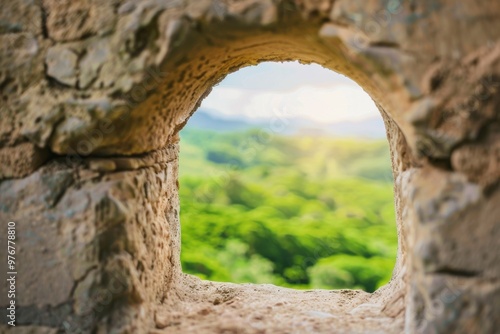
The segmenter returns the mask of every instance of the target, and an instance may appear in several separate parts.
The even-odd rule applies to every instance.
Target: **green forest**
[[[393,192],[393,184],[388,146],[385,140],[344,139],[328,137],[296,136],[280,136],[257,129],[234,133],[221,133],[188,128],[181,131],[180,184],[182,243],[181,261],[184,271],[208,280],[243,283],[267,283],[301,289],[361,289],[371,292],[390,280],[395,261],[397,244]]]

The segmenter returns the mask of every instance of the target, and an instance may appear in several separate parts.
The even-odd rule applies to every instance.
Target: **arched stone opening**
[[[191,281],[180,273],[177,180],[177,134],[208,89],[232,70],[264,60],[297,60],[317,63],[355,79],[377,102],[385,121],[392,153],[400,248],[393,281],[369,299],[359,300],[360,309],[351,314],[359,332],[379,327],[400,333],[403,323],[408,332],[493,332],[498,326],[499,267],[498,254],[498,147],[500,55],[498,50],[499,8],[493,4],[483,5],[470,1],[457,8],[452,4],[388,2],[316,1],[254,1],[146,1],[139,3],[109,3],[44,1],[42,5],[13,1],[1,11],[7,23],[2,29],[1,85],[2,93],[0,197],[2,221],[17,221],[22,251],[19,256],[18,326],[110,331],[144,331],[184,319],[174,309],[180,301],[223,303],[230,290],[213,285],[208,286]],[[326,319],[325,324],[344,326],[341,319]],[[272,293],[264,287],[252,294],[264,297]],[[455,17],[467,17],[467,30]],[[301,302],[303,298],[295,294],[292,304]],[[323,319],[324,313],[309,316]]]
[[[234,309],[235,313],[244,312],[248,318],[257,318],[260,325],[271,331],[279,331],[284,325],[288,330],[303,331],[310,331],[313,322],[322,331],[328,331],[329,326],[333,326],[332,319],[324,321],[312,318],[317,317],[331,317],[331,308],[325,307],[328,303],[335,304],[346,303],[345,307],[337,306],[335,315],[344,318],[341,330],[350,331],[361,330],[360,328],[369,327],[373,330],[397,331],[402,329],[404,309],[404,288],[402,255],[399,253],[399,262],[394,272],[394,277],[390,284],[382,288],[376,293],[372,295],[363,293],[359,291],[328,291],[304,292],[263,285],[251,285],[245,286],[234,284],[203,282],[194,277],[183,275],[179,280],[180,284],[177,288],[183,292],[177,295],[182,295],[176,306],[172,306],[176,314],[188,314],[195,319],[184,321],[168,315],[169,311],[162,311],[165,323],[169,323],[168,330],[181,332],[198,331],[202,328],[208,331],[216,331],[227,326],[233,326],[244,333],[244,328],[251,325],[246,319],[239,319],[243,323],[224,324],[224,320],[217,320],[217,315],[227,305]],[[270,320],[274,317],[266,317],[267,308],[273,308],[276,316],[284,318],[276,323]],[[360,318],[368,315],[380,318],[375,321],[364,321]],[[264,137],[276,135],[272,130]],[[197,314],[197,312],[205,313],[205,319]],[[198,323],[203,321],[211,322],[211,325]],[[384,328],[383,322],[391,323],[388,327]],[[349,311],[357,314],[353,319]],[[353,322],[360,322],[356,325],[348,325]],[[304,314],[313,315],[311,319]],[[248,53],[255,53],[249,48]],[[182,140],[180,146],[181,152],[183,145]],[[360,228],[359,233],[364,233]],[[235,314],[235,318],[241,317]]]
[[[281,31],[274,31],[270,34],[265,28],[248,33],[248,27],[241,31],[231,25],[214,28],[218,32],[213,39],[216,46],[208,45],[201,47],[204,41],[194,43],[195,49],[180,47],[187,52],[177,56],[192,61],[183,64],[174,70],[176,74],[173,78],[184,77],[183,85],[178,88],[192,87],[190,78],[195,78],[192,85],[199,89],[193,93],[193,89],[174,93],[187,106],[183,108],[171,108],[180,112],[177,120],[169,121],[176,124],[174,130],[179,131],[200,103],[202,98],[208,94],[213,84],[218,82],[227,74],[249,64],[254,64],[264,61],[277,61],[298,60],[304,63],[316,63],[349,76],[357,81],[375,98],[385,122],[390,138],[399,138],[391,143],[391,148],[395,165],[395,179],[402,172],[411,167],[413,162],[408,156],[409,151],[404,137],[392,117],[383,109],[382,105],[390,106],[388,95],[383,93],[382,84],[397,90],[392,82],[386,82],[386,78],[369,76],[362,66],[356,65],[359,49],[350,50],[340,45],[336,35],[331,39],[317,37],[317,25],[306,24],[294,28],[286,27]],[[405,209],[399,206],[406,200],[397,193],[397,213],[399,242],[398,261],[395,267],[393,281],[368,299],[361,298],[345,309],[350,311],[361,304],[370,304],[368,313],[377,314],[388,321],[393,320],[394,329],[401,328],[404,311],[404,303],[405,287],[404,274],[406,270],[405,257],[400,250],[406,248],[401,214]],[[176,288],[181,290],[187,296],[179,302],[187,301],[184,307],[188,308],[193,299],[200,305],[213,300],[228,300],[239,294],[245,295],[245,289],[239,292],[237,288],[224,285],[193,282],[193,278],[181,275],[178,280],[179,284]],[[222,295],[215,297],[208,294],[206,300],[195,295],[201,291],[223,291]],[[282,291],[276,291],[263,287],[260,293],[270,296],[279,296]],[[200,71],[205,74],[204,80],[198,80],[195,74]],[[372,63],[368,60],[359,61],[371,70]],[[292,298],[304,299],[306,295],[296,292]],[[189,44],[200,39],[188,38]],[[399,152],[406,152],[404,158],[399,156]],[[225,31],[231,31],[230,36],[224,36]],[[396,303],[385,310],[386,304]],[[166,86],[173,87],[178,87],[175,83]],[[184,287],[187,281],[190,288]],[[278,312],[288,313],[287,309]],[[314,301],[309,307],[314,308]],[[255,302],[250,298],[248,303]],[[286,297],[281,297],[285,303]],[[382,309],[389,314],[383,314]],[[395,190],[399,191],[400,184]],[[173,137],[177,138],[177,131]]]

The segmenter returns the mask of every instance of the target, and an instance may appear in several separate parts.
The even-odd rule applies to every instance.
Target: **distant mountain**
[[[223,132],[242,131],[257,127],[261,127],[250,123],[246,120],[242,119],[232,119],[214,116],[206,110],[198,109],[191,117],[187,123],[187,127],[197,129],[213,130],[214,131]]]
[[[226,132],[243,131],[251,129],[264,129],[284,135],[297,135],[320,136],[343,137],[351,137],[377,139],[386,137],[385,127],[381,117],[375,117],[357,121],[344,121],[324,124],[307,119],[299,118],[281,119],[275,118],[254,120],[243,117],[227,117],[215,115],[214,111],[200,109],[193,114],[187,124],[187,128],[210,130],[220,132]]]

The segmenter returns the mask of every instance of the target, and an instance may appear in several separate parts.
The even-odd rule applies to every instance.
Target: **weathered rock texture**
[[[191,332],[291,333],[316,332],[333,333],[493,333],[500,328],[500,38],[500,6],[496,1],[310,0],[111,0],[0,0],[0,222],[17,221],[18,241],[18,317],[15,331],[49,333],[61,331],[106,333]],[[386,123],[394,170],[399,254],[392,281],[374,294],[349,291],[298,292],[266,286],[238,285],[202,282],[181,273],[178,186],[178,133],[212,86],[234,70],[261,62],[289,60],[314,63],[347,75],[361,85],[375,100]],[[1,283],[0,306],[6,306],[5,283]],[[6,249],[6,238],[1,237],[0,248],[3,255]]]

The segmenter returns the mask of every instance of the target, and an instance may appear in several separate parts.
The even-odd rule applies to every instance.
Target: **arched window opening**
[[[180,157],[180,190],[182,243],[181,260],[184,272],[209,280],[242,283],[269,283],[292,288],[361,289],[371,292],[389,281],[395,262],[397,247],[393,186],[389,149],[381,116],[370,97],[355,83],[349,79],[317,65],[291,63],[266,63],[242,69],[230,75],[214,88],[181,132]]]

